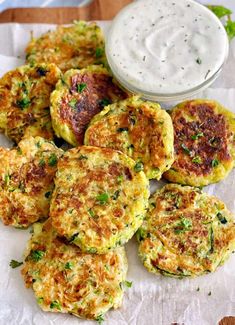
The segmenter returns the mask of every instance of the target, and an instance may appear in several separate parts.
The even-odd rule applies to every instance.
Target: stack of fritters
[[[213,271],[227,259],[235,246],[235,227],[233,217],[221,201],[202,192],[198,188],[173,184],[168,184],[149,198],[149,179],[161,180],[162,176],[167,180],[185,185],[202,186],[217,182],[227,176],[234,166],[235,152],[235,116],[215,101],[201,100],[187,101],[176,106],[169,114],[157,104],[132,96],[120,86],[107,69],[102,32],[95,23],[76,22],[73,26],[59,28],[31,41],[26,50],[28,64],[6,74],[0,81],[0,129],[18,145],[10,150],[1,148],[0,155],[2,160],[1,171],[0,216],[4,224],[16,227],[27,227],[37,221],[47,220],[43,223],[34,223],[33,234],[25,254],[25,261],[22,272],[27,286],[33,288],[38,303],[44,311],[71,313],[77,316],[101,321],[104,313],[112,307],[116,308],[121,305],[127,270],[127,262],[124,245],[131,239],[136,231],[139,242],[139,255],[146,268],[151,272],[178,277],[191,277]],[[50,141],[59,137],[75,147],[65,152]]]

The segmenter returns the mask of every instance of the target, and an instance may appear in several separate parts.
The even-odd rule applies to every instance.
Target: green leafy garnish
[[[144,170],[144,166],[142,162],[137,162],[134,167],[134,170],[135,172],[139,172]]]
[[[219,164],[219,160],[217,159],[213,159],[211,163],[211,164],[213,168],[218,166]]]
[[[101,193],[103,194],[99,194],[96,198],[97,201],[99,201],[99,203],[103,205],[108,202],[109,196],[109,194],[107,193]]]
[[[54,154],[56,153],[52,153],[49,158],[48,161],[49,166],[55,166],[56,165],[58,160],[56,155]]]
[[[99,323],[97,324],[102,324],[103,320],[104,322],[104,318],[103,314],[100,314],[95,320]]]
[[[94,254],[97,253],[97,249],[93,247],[92,247],[88,249],[87,248],[88,253]]]
[[[24,98],[20,100],[17,100],[16,105],[21,109],[23,109],[29,107],[29,106],[31,102],[29,98]]]
[[[122,183],[124,179],[124,176],[123,175],[119,175],[117,178],[117,180],[118,184]]]
[[[4,178],[4,182],[7,186],[9,183],[11,178],[10,174],[6,174]]]
[[[94,211],[91,209],[88,210],[89,215],[93,218],[95,215]]]
[[[204,136],[205,135],[201,132],[202,133],[198,133],[196,134],[191,136],[192,141],[193,140],[197,140],[199,138]]]
[[[117,190],[117,192],[116,190],[112,196],[112,199],[114,200],[118,200],[116,199],[118,198],[120,194],[120,190]]]
[[[97,58],[98,58],[102,57],[104,53],[104,49],[102,48],[97,48],[95,52],[96,59]]]
[[[77,91],[80,93],[84,92],[83,91],[87,86],[87,84],[85,83],[79,83],[81,84],[77,84]]]
[[[132,282],[128,281],[123,281],[123,283],[126,287],[131,288],[132,286]]]
[[[193,163],[200,164],[202,163],[202,160],[200,156],[195,156],[192,160]]]
[[[76,109],[77,99],[74,98],[69,101],[69,106],[74,109]]]
[[[218,211],[217,215],[216,215],[219,220],[222,224],[226,224],[227,223],[227,219],[219,212]]]
[[[52,309],[57,308],[55,309],[61,310],[61,307],[58,301],[52,301],[50,305],[51,310]]]
[[[226,31],[230,40],[234,38],[235,36],[235,21],[228,20],[225,26]]]
[[[78,160],[87,160],[88,158],[88,157],[84,155],[80,155],[78,158]]]
[[[70,270],[72,270],[73,266],[73,263],[71,262],[67,262],[65,265],[65,269]]]
[[[208,5],[207,7],[219,18],[221,18],[225,16],[231,15],[232,13],[233,12],[229,9],[223,6],[219,5]]]
[[[38,299],[37,297],[37,303],[40,304],[43,302],[44,298],[43,297],[39,297]]]
[[[34,261],[37,262],[42,259],[45,254],[45,252],[40,250],[32,250],[30,254],[30,258]]]
[[[45,161],[42,157],[42,159],[40,159],[39,164],[40,167],[44,167],[45,165]]]
[[[24,262],[19,262],[15,260],[11,260],[11,262],[9,264],[13,269],[18,267],[22,265],[23,263]]]
[[[192,221],[186,218],[182,218],[180,222],[177,225],[174,232],[176,233],[174,234],[179,234],[184,232],[187,231],[191,230],[192,226]]]
[[[111,102],[109,99],[105,98],[101,100],[100,101],[100,105],[103,107],[107,106],[112,103]]]

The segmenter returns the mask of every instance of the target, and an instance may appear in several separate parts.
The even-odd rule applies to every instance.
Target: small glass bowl
[[[195,97],[195,95],[209,87],[219,76],[221,73],[227,60],[229,52],[229,39],[227,42],[226,46],[224,59],[221,65],[218,70],[213,73],[210,77],[203,82],[197,86],[186,90],[181,92],[173,93],[169,93],[149,92],[144,90],[139,87],[137,87],[130,83],[120,72],[114,62],[110,52],[110,41],[113,36],[113,24],[112,24],[108,33],[106,41],[106,55],[108,62],[113,74],[118,81],[125,89],[134,94],[138,94],[144,99],[158,102],[163,103],[177,102]],[[125,10],[125,8],[115,17],[114,22],[115,24],[115,19],[121,19],[120,13]],[[224,28],[220,20],[216,17],[222,29]],[[132,5],[128,5],[128,7]]]

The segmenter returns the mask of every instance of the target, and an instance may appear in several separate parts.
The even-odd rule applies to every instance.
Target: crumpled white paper
[[[106,314],[104,324],[115,325],[169,325],[175,322],[186,325],[213,325],[226,315],[235,315],[235,255],[233,255],[227,263],[213,274],[202,276],[195,279],[186,279],[178,280],[150,274],[142,265],[138,258],[138,247],[134,237],[126,246],[129,264],[128,280],[133,282],[132,288],[126,290],[122,307],[117,310],[112,310]],[[46,312],[41,311],[34,298],[33,291],[25,288],[19,268],[13,269],[8,265],[12,258],[21,261],[27,241],[30,237],[29,230],[19,230],[7,227],[0,223],[0,325],[70,325],[81,324],[85,325],[94,324],[93,321],[81,320],[73,316]],[[34,31],[35,36],[54,27],[50,25],[37,25],[1,24],[0,29],[0,38],[5,41],[0,42],[0,75],[24,62],[24,49],[30,37],[30,30]],[[216,99],[235,112],[235,41],[231,45],[230,55],[224,71],[213,87],[198,95],[198,97]],[[235,170],[233,170],[227,178],[218,184],[209,186],[205,189],[208,193],[216,195],[226,203],[228,207],[235,213]],[[0,145],[7,147],[11,143],[1,134],[0,139]],[[162,185],[164,182],[156,182],[151,186],[152,190]],[[108,25],[101,22],[101,26],[107,29]]]

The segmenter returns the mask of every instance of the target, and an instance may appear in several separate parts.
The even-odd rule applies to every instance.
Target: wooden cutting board
[[[128,4],[132,2],[132,0],[93,0],[89,5],[81,7],[68,7],[46,8],[15,8],[4,10],[0,15],[0,23],[16,22],[19,23],[48,23],[63,24],[70,23],[74,20],[80,19],[87,20],[111,20],[121,8]],[[235,317],[226,317],[220,321],[219,325],[235,325]],[[217,325],[215,324],[209,324],[212,325]]]

